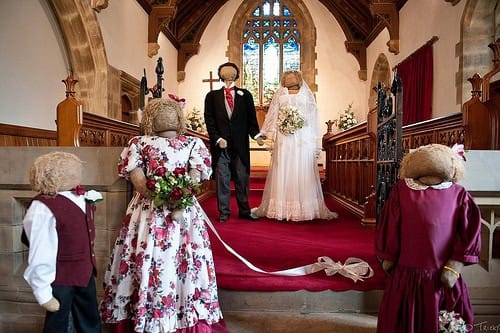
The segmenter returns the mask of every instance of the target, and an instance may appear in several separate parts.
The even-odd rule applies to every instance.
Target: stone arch
[[[108,117],[108,63],[103,40],[98,20],[94,8],[89,5],[89,0],[76,0],[72,1],[62,0],[47,0],[59,25],[60,30],[63,37],[71,70],[74,76],[78,81],[76,92],[76,97],[82,102],[83,108],[86,112],[97,114]]]
[[[315,62],[316,56],[315,50],[316,42],[316,29],[311,15],[302,0],[280,0],[282,4],[286,5],[292,12],[298,24],[300,24],[302,36],[301,37],[302,42],[301,63],[301,69],[304,79],[309,85],[313,92],[317,91]],[[238,65],[239,68],[242,68],[242,45],[243,23],[254,9],[257,6],[263,1],[261,0],[244,0],[234,15],[228,31],[228,35],[229,45],[227,55],[230,61]]]
[[[369,110],[376,108],[377,96],[378,96],[376,87],[377,89],[378,82],[382,82],[385,86],[389,87],[391,83],[391,69],[387,58],[385,54],[380,53],[374,65],[370,85],[370,94],[368,102]]]
[[[476,73],[482,76],[490,71],[493,65],[492,63],[493,55],[491,51],[488,47],[489,44],[495,42],[496,35],[499,33],[495,24],[497,18],[500,14],[496,13],[499,9],[499,0],[468,0],[465,6],[461,23],[461,41],[458,49],[459,63],[459,82],[457,82],[457,94],[456,98],[457,104],[462,104],[470,98],[472,88],[468,80]]]

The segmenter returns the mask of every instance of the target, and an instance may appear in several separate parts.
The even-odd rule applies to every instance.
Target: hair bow
[[[463,144],[459,144],[455,143],[452,147],[452,151],[458,155],[465,161],[466,161],[465,151],[464,150],[464,146]]]
[[[168,97],[173,100],[177,102],[180,106],[182,110],[183,109],[185,104],[185,98],[181,98],[173,94],[168,94]]]
[[[173,94],[168,94],[169,98],[170,98],[178,102],[185,102],[185,98],[181,98]]]

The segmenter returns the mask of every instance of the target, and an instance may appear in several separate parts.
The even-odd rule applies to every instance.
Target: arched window
[[[304,78],[314,92],[316,91],[315,78],[315,58],[316,32],[313,21],[305,4],[300,0],[244,0],[236,12],[229,29],[229,43],[228,56],[230,61],[235,63],[241,68],[240,85],[250,91],[254,97],[256,105],[265,109],[270,102],[279,82],[282,72],[289,70],[301,70]]]
[[[245,29],[242,34],[243,50],[242,86],[250,91],[263,104],[269,104],[275,91],[279,84],[281,73],[288,70],[300,70],[300,28],[288,7],[277,0],[266,0],[254,9],[250,18],[246,20]]]

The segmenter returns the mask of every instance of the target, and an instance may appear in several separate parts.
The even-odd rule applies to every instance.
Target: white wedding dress
[[[321,136],[318,126],[316,101],[305,81],[297,94],[289,94],[287,88],[281,86],[275,93],[261,131],[272,143],[270,149],[272,156],[269,171],[267,176],[261,205],[251,210],[256,216],[280,220],[285,220],[298,222],[316,219],[329,219],[336,218],[338,214],[329,210],[325,205],[317,165],[317,156],[321,150]],[[304,119],[304,126],[293,134],[285,135],[278,130],[278,117],[279,109],[286,106],[296,107]]]

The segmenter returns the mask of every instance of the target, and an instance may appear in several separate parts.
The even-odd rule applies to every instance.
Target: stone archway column
[[[391,76],[392,72],[387,58],[385,54],[380,53],[375,63],[372,71],[372,75],[370,85],[370,93],[368,103],[368,110],[374,109],[377,105],[378,92],[376,89],[378,82],[382,82],[386,87],[390,87],[391,83]]]
[[[75,0],[71,1],[63,0],[47,0],[53,11],[54,15],[57,19],[64,39],[70,65],[74,76],[79,82],[76,91],[76,96],[82,103],[83,111],[108,117],[109,116],[108,97],[109,93],[108,84],[108,64],[101,32],[95,11],[91,6],[89,0]]]
[[[465,5],[462,17],[461,28],[461,39],[460,43],[457,47],[457,51],[460,61],[457,85],[457,93],[456,102],[463,105],[471,96],[471,86],[468,80],[476,73],[483,75],[489,72],[493,66],[491,49],[487,48],[489,44],[495,42],[495,33],[496,27],[493,23],[494,21],[495,9],[498,5],[499,0],[468,0]]]

